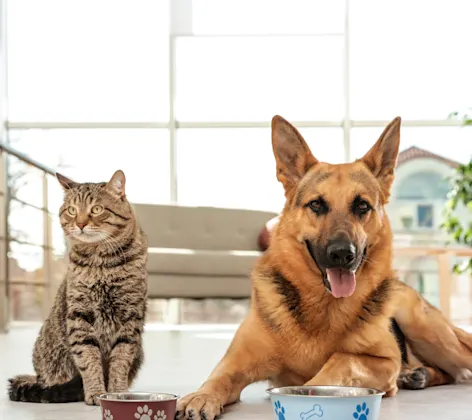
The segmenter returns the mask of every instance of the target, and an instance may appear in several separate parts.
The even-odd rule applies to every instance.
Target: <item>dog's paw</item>
[[[213,395],[197,392],[188,395],[180,399],[177,404],[176,417],[177,420],[213,420],[223,412],[223,407],[221,401]]]
[[[400,388],[411,390],[417,390],[424,389],[428,386],[429,382],[429,374],[426,368],[421,367],[411,370],[406,370],[402,371],[397,381]]]

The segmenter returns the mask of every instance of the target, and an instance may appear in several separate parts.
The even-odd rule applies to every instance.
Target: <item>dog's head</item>
[[[272,144],[276,160],[277,178],[283,184],[287,200],[280,223],[279,230],[283,235],[297,241],[307,262],[313,270],[320,272],[325,285],[334,297],[347,297],[353,295],[356,285],[356,273],[380,240],[391,233],[384,207],[388,201],[399,147],[401,121],[399,117],[395,119],[387,126],[378,140],[363,158],[352,163],[335,165],[319,162],[312,154],[307,144],[296,128],[279,116],[274,116],[272,123]]]

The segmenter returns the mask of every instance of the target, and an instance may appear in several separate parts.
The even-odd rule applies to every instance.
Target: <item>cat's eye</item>
[[[96,214],[95,215],[99,214],[103,211],[103,207],[99,205],[94,205],[96,206],[93,206],[91,210],[92,214]]]
[[[76,212],[76,208],[72,206],[69,206],[68,209],[69,214],[73,216],[75,216],[77,211]]]

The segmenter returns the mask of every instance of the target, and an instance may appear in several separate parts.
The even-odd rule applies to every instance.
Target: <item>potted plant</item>
[[[456,243],[470,247],[472,247],[472,159],[467,163],[461,164],[454,170],[454,174],[451,178],[451,188],[448,195],[448,201],[446,206],[444,222],[441,227],[447,232]],[[458,273],[463,273],[468,272],[472,275],[472,257],[460,265],[454,265],[454,270]],[[461,114],[455,111],[450,117],[459,118],[464,126],[468,125],[472,125],[472,117],[469,113]],[[464,205],[470,215],[470,220],[461,220],[456,212],[458,205]]]

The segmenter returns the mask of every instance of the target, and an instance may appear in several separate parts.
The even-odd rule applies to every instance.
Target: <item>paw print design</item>
[[[148,406],[146,405],[142,406],[144,407],[138,406],[137,411],[134,416],[135,416],[136,419],[141,420],[153,420],[151,419],[152,413],[152,409],[148,408]]]
[[[113,420],[113,415],[112,415],[110,410],[104,410],[104,420]]]
[[[154,415],[154,420],[166,420],[167,417],[164,410],[158,410],[155,416]]]
[[[353,414],[353,418],[357,420],[368,420],[369,410],[365,402],[361,405],[357,405],[356,410]]]
[[[275,407],[275,413],[279,420],[285,420],[285,408],[282,406],[281,405],[279,401],[276,401],[274,405]]]

